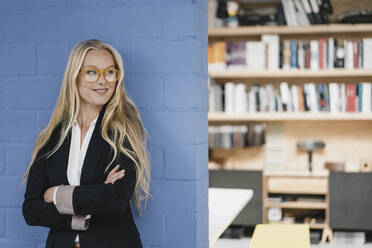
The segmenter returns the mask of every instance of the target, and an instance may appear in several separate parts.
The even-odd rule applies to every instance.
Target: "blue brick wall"
[[[47,123],[56,102],[65,65],[71,48],[79,41],[94,38],[102,39],[116,47],[123,57],[126,75],[126,89],[139,108],[146,128],[149,133],[149,149],[152,167],[151,197],[141,218],[133,211],[145,247],[188,248],[208,247],[208,211],[207,124],[207,0],[79,0],[75,1],[67,0],[52,1],[40,0],[4,0],[0,7],[0,248],[43,248],[48,229],[41,227],[31,227],[25,224],[21,211],[25,187],[19,185],[30,158],[36,135]]]

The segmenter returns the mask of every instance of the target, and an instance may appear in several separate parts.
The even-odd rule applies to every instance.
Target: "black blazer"
[[[133,220],[130,201],[133,195],[136,179],[136,173],[133,161],[120,152],[106,173],[104,173],[104,169],[111,160],[114,152],[109,145],[102,137],[100,133],[102,118],[107,105],[104,105],[99,114],[86,154],[82,169],[80,185],[75,187],[73,193],[73,207],[75,215],[84,215],[91,214],[89,228],[85,231],[71,230],[71,223],[72,215],[60,214],[53,203],[46,203],[43,199],[44,192],[51,186],[68,185],[67,169],[71,136],[71,130],[61,146],[49,159],[39,159],[42,154],[53,147],[57,143],[60,124],[56,127],[48,143],[39,152],[30,170],[22,210],[26,223],[33,226],[44,226],[50,228],[46,242],[46,248],[71,248],[78,232],[81,248],[107,248],[111,247],[120,248],[143,248],[138,230]],[[114,183],[104,184],[109,171],[118,164],[125,169],[125,176]],[[125,142],[126,147],[130,149],[129,143]]]

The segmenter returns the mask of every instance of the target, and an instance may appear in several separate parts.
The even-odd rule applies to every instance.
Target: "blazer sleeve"
[[[48,203],[44,202],[44,193],[49,187],[45,171],[45,160],[36,160],[30,169],[25,192],[24,197],[24,201],[22,206],[22,210],[24,218],[27,224],[33,226],[43,226],[58,229],[71,229],[72,215],[61,214],[59,213],[53,203]]]
[[[120,152],[111,167],[112,168],[119,164],[121,169],[125,169],[125,175],[123,178],[116,180],[113,184],[109,183],[107,184],[103,183],[88,185],[73,186],[69,185],[60,185],[57,194],[57,201],[61,204],[57,204],[57,210],[61,213],[70,213],[78,215],[85,215],[89,214],[94,215],[119,215],[126,212],[135,188],[136,180],[136,172],[133,161],[128,157]],[[59,196],[61,200],[58,200]]]

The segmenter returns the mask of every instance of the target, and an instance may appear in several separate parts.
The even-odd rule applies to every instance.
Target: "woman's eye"
[[[109,74],[114,74],[116,72],[113,70],[109,70],[108,69],[107,74],[111,75]]]
[[[94,70],[87,70],[86,73],[88,74],[95,75],[97,72]]]

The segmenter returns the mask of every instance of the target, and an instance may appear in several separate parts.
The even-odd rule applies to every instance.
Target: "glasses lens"
[[[98,74],[97,70],[94,69],[90,69],[90,68],[86,70],[85,73],[85,77],[86,81],[91,82],[95,82],[97,80]]]
[[[114,69],[108,69],[105,74],[105,77],[108,82],[112,83],[116,81],[118,76],[118,74],[116,70]]]

